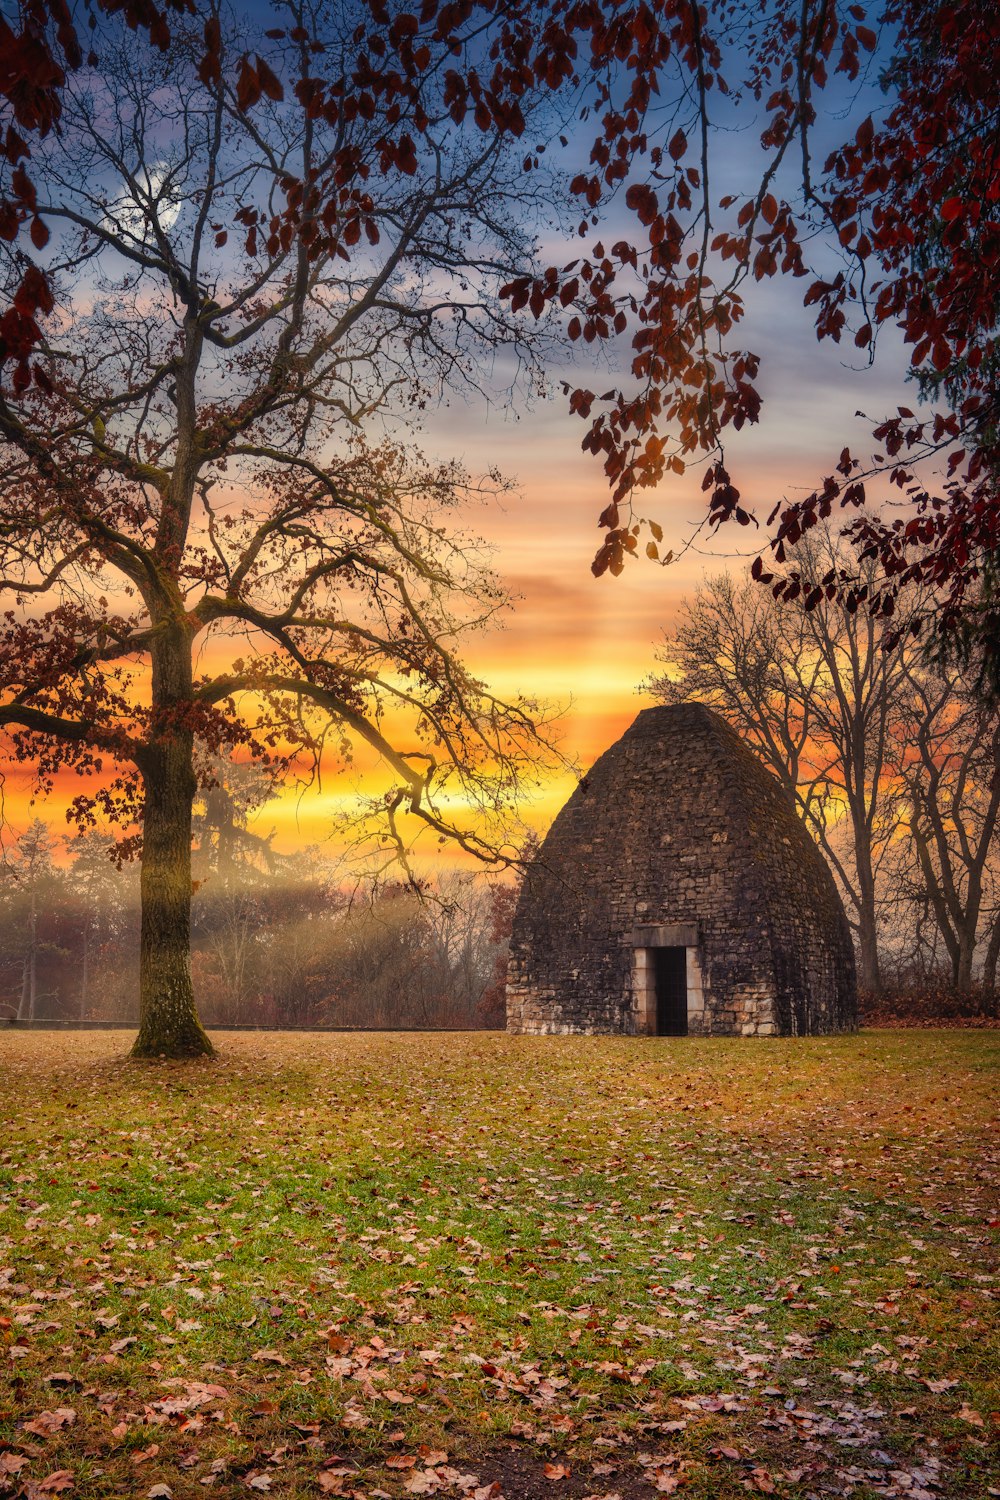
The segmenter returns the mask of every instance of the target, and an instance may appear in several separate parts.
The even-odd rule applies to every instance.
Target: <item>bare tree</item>
[[[969,675],[964,668],[908,659],[902,689],[899,760],[905,794],[903,806],[904,827],[911,840],[915,899],[931,912],[948,957],[952,985],[963,990],[972,984],[977,948],[988,931],[983,977],[989,990],[994,986],[1000,939],[995,911],[990,900],[1000,814],[1000,720],[968,685]]]
[[[92,1001],[91,984],[95,954],[107,939],[122,902],[122,882],[113,862],[115,843],[113,838],[96,828],[88,828],[67,841],[71,862],[67,872],[67,882],[76,910],[75,926],[78,934],[79,948],[77,1015],[82,1020],[88,1016]]]
[[[6,907],[5,918],[7,958],[16,964],[20,981],[16,1019],[31,1022],[38,1018],[38,1003],[48,995],[40,989],[41,970],[46,961],[60,955],[52,918],[61,894],[59,873],[54,863],[56,841],[48,825],[41,818],[35,818],[17,840],[10,855],[4,861]]]
[[[878,936],[879,874],[901,819],[894,756],[898,748],[897,725],[908,664],[916,657],[917,647],[906,638],[887,650],[883,626],[862,609],[850,614],[838,601],[822,601],[808,614],[779,604],[756,583],[724,573],[708,580],[683,606],[678,628],[666,635],[656,657],[668,670],[652,678],[650,688],[663,702],[702,701],[714,708],[740,731],[780,780],[838,877],[858,946],[860,984],[876,992],[881,987]],[[838,540],[829,532],[809,535],[796,549],[795,564],[823,573],[839,562]]]
[[[195,753],[200,785],[193,812],[195,894],[192,906],[192,938],[194,950],[207,962],[215,980],[214,1019],[242,1025],[259,1019],[261,956],[274,916],[275,897],[284,882],[294,884],[300,896],[304,885],[300,866],[309,859],[295,861],[274,852],[273,833],[261,834],[250,823],[279,792],[275,776],[258,761],[241,762],[198,746]],[[292,909],[285,918],[298,923],[303,913]]]
[[[209,1052],[194,1006],[190,969],[191,847],[196,735],[214,749],[248,746],[259,757],[317,765],[328,746],[346,759],[360,742],[380,756],[391,777],[380,807],[388,846],[405,857],[408,819],[484,858],[498,853],[496,822],[540,750],[530,705],[501,703],[461,665],[455,638],[493,619],[506,600],[471,539],[447,534],[442,520],[476,485],[457,465],[428,461],[399,440],[400,423],[455,386],[478,387],[496,367],[508,382],[534,370],[530,338],[499,297],[500,287],[534,267],[531,233],[547,191],[544,170],[526,176],[499,134],[456,128],[443,101],[447,72],[429,67],[422,92],[397,104],[390,132],[353,72],[336,81],[353,14],[341,6],[290,2],[272,39],[220,33],[206,62],[200,21],[178,22],[168,57],[98,18],[93,40],[100,67],[77,71],[64,89],[61,126],[32,157],[39,216],[54,233],[46,253],[56,303],[32,386],[17,382],[0,397],[0,589],[16,608],[1,632],[0,717],[17,756],[36,762],[43,787],[66,765],[105,777],[88,804],[128,827],[141,854],[140,1027],[135,1056]],[[2,294],[12,295],[22,274],[19,250],[3,243]],[[332,85],[320,89],[313,75],[320,54]]]
[[[434,889],[434,900],[428,903],[428,944],[438,976],[436,988],[444,1003],[442,1009],[450,1024],[464,1026],[481,1025],[484,1000],[494,982],[498,960],[506,948],[507,939],[496,931],[497,892],[495,884],[474,873],[454,872],[441,877]]]

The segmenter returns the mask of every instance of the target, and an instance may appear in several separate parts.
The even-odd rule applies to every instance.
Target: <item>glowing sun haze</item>
[[[704,513],[700,465],[639,499],[638,510],[659,520],[676,560],[665,568],[639,557],[618,577],[593,578],[589,566],[600,535],[595,522],[607,495],[600,466],[579,448],[585,428],[558,391],[521,414],[454,399],[431,416],[418,438],[428,455],[463,460],[474,475],[496,466],[519,487],[500,504],[480,504],[451,519],[491,543],[494,565],[518,600],[500,628],[467,636],[461,653],[500,697],[524,694],[563,708],[559,747],[583,769],[619,736],[646,702],[636,689],[651,669],[661,632],[672,625],[682,602],[708,571],[742,568],[763,540],[764,529],[728,527],[720,533],[694,532]],[[775,501],[809,491],[831,469],[845,441],[864,451],[870,427],[856,412],[878,413],[913,395],[900,381],[901,352],[885,348],[871,370],[852,349],[818,344],[800,298],[801,283],[779,282],[755,288],[742,339],[763,356],[761,425],[732,436],[726,452],[733,479],[763,524]],[[304,792],[291,786],[259,814],[260,831],[275,830],[277,846],[288,850],[330,840],[332,821],[361,793],[379,790],[387,775],[361,751],[347,770],[330,758],[319,787]],[[47,803],[32,803],[30,777],[23,767],[7,766],[3,791],[6,816],[15,831],[39,814],[60,830],[68,803],[81,785],[72,773],[61,777]],[[521,810],[527,823],[544,830],[572,789],[573,775],[550,775]],[[611,382],[611,375],[579,364],[572,372],[573,383]],[[461,857],[428,841],[417,850],[447,864]]]

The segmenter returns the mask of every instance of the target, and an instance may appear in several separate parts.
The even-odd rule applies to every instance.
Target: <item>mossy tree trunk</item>
[[[213,1048],[197,1016],[193,992],[190,958],[192,878],[191,842],[193,797],[197,786],[193,766],[193,732],[183,724],[183,709],[190,700],[190,638],[182,626],[173,627],[154,651],[153,686],[154,732],[143,749],[140,764],[144,785],[143,841],[141,874],[140,1027],[131,1055],[136,1058],[183,1058],[213,1054]]]

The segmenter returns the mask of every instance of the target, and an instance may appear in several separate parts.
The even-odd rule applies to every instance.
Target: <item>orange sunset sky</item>
[[[683,601],[707,572],[745,567],[765,532],[731,526],[718,535],[703,533],[667,568],[639,558],[618,578],[593,578],[589,567],[599,536],[595,520],[607,499],[600,467],[579,449],[585,423],[569,415],[557,384],[561,375],[602,390],[614,377],[581,363],[552,374],[553,397],[519,413],[455,401],[430,416],[418,439],[428,455],[462,459],[474,474],[495,465],[518,482],[518,491],[499,505],[479,506],[458,521],[490,542],[496,568],[519,599],[504,628],[468,638],[462,654],[499,696],[534,695],[562,708],[560,749],[583,770],[618,737],[648,700],[636,691],[652,667],[661,631],[675,622]],[[726,456],[734,481],[763,523],[776,500],[808,492],[831,469],[845,441],[868,452],[871,424],[857,417],[859,407],[875,417],[914,395],[901,381],[902,350],[880,347],[878,363],[870,370],[853,348],[818,344],[801,300],[801,283],[788,281],[752,288],[744,345],[763,355],[761,425],[731,437]],[[255,828],[274,835],[279,849],[328,844],[331,854],[340,848],[331,820],[385,778],[361,762],[346,771],[331,764],[318,791],[289,788],[261,811]],[[661,521],[667,546],[679,552],[704,513],[700,465],[642,500],[640,511]],[[66,830],[65,808],[81,784],[67,775],[45,802],[34,800],[25,768],[8,765],[3,788],[8,837],[40,814],[58,831]],[[573,788],[574,776],[567,772],[547,777],[521,810],[527,824],[543,831]],[[457,856],[429,839],[416,850],[426,861],[452,863]]]
[[[729,436],[725,461],[745,505],[760,518],[760,529],[727,526],[721,533],[695,532],[705,513],[701,464],[638,498],[637,511],[659,522],[677,559],[665,568],[640,556],[618,577],[593,578],[590,565],[600,537],[596,522],[609,497],[600,464],[580,449],[586,423],[569,415],[559,381],[600,391],[628,380],[629,349],[572,345],[565,365],[549,370],[551,396],[528,409],[456,398],[426,416],[423,430],[408,433],[430,458],[461,460],[474,476],[496,467],[519,486],[503,503],[448,517],[449,527],[482,535],[493,547],[493,565],[518,600],[501,630],[469,636],[461,650],[472,669],[501,697],[534,696],[562,709],[560,748],[570,762],[584,770],[621,734],[647,700],[636,689],[653,668],[661,633],[675,624],[684,601],[708,572],[744,568],[765,542],[764,524],[775,503],[807,495],[832,470],[845,443],[860,457],[871,452],[871,428],[900,404],[914,404],[917,392],[902,378],[907,364],[900,339],[883,329],[873,366],[847,335],[843,346],[819,342],[802,296],[811,281],[782,278],[744,286],[746,320],[727,343],[757,352],[762,361],[758,387],[764,399],[760,425]],[[322,787],[302,791],[291,786],[261,811],[255,827],[284,850],[326,843],[335,854],[343,834],[333,832],[333,818],[354,806],[359,792],[380,790],[386,775],[359,759],[355,767],[325,766]],[[735,194],[760,176],[760,146],[755,123],[735,113],[725,120],[713,172],[714,192]],[[81,788],[75,776],[65,776],[46,803],[33,803],[26,768],[8,765],[2,788],[8,835],[38,814],[63,831],[66,805]],[[854,88],[832,87],[815,146],[839,142],[868,107],[885,108],[875,70]],[[521,810],[525,823],[543,831],[573,788],[573,773],[549,774]],[[554,230],[541,251],[546,264],[579,253]],[[827,271],[830,249],[819,238],[809,246],[819,275]],[[448,863],[457,857],[428,838],[417,854]],[[589,138],[583,129],[571,144],[569,161],[586,150]]]

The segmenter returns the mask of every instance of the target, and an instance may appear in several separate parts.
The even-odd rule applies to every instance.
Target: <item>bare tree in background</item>
[[[92,980],[94,965],[103,945],[113,938],[115,926],[121,919],[123,881],[113,862],[115,843],[112,837],[95,828],[88,828],[67,841],[71,862],[66,872],[66,881],[74,910],[79,952],[77,1015],[80,1020],[87,1018],[93,1003]]]
[[[498,929],[498,913],[503,909],[504,899],[496,884],[476,874],[453,872],[442,876],[436,883],[433,900],[428,907],[429,946],[439,975],[438,985],[441,993],[447,997],[453,1025],[474,1027],[483,1023],[485,1000],[494,983],[498,963],[507,946],[507,936]]]
[[[43,820],[35,818],[19,838],[3,865],[4,943],[8,965],[16,965],[19,972],[19,997],[16,1012],[17,1020],[32,1022],[39,1017],[39,1001],[47,997],[40,991],[40,980],[45,960],[61,953],[49,919],[61,893],[58,871],[54,863],[56,840]]]
[[[931,915],[947,955],[952,986],[963,991],[973,983],[977,949],[986,941],[982,976],[986,990],[994,990],[1000,942],[995,896],[998,821],[1000,817],[1000,720],[968,685],[970,673],[953,665],[934,665],[908,657],[901,691],[898,758],[905,795],[901,803],[912,898]]]
[[[907,671],[920,649],[905,637],[891,649],[884,648],[885,627],[862,610],[849,614],[839,602],[822,601],[808,614],[778,603],[756,583],[724,573],[708,579],[682,607],[678,628],[665,636],[656,658],[669,670],[652,678],[649,689],[664,703],[698,700],[711,706],[738,730],[780,780],[838,877],[856,939],[861,986],[876,993],[881,987],[878,934],[879,872],[902,820],[896,758],[899,747],[898,723]],[[840,560],[839,544],[832,533],[813,533],[800,543],[795,554],[796,565],[825,572]]]

